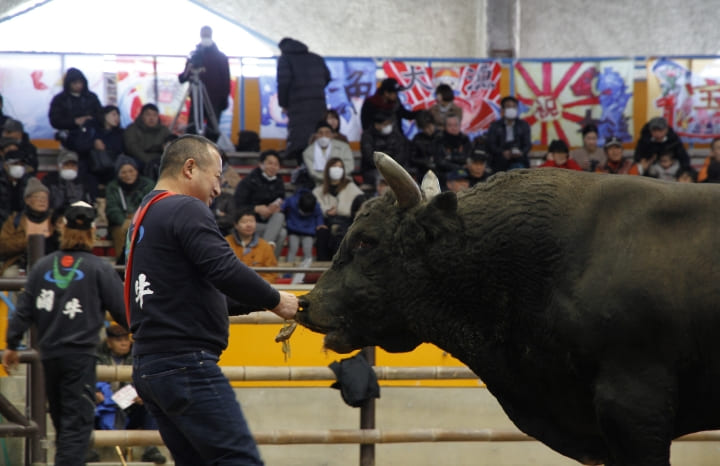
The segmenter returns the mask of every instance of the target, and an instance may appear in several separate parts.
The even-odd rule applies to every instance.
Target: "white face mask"
[[[393,128],[392,125],[387,125],[382,128],[381,132],[383,135],[387,135],[391,134]]]
[[[70,181],[70,180],[74,180],[77,176],[77,170],[69,169],[61,169],[59,174],[62,179]]]
[[[344,171],[342,167],[337,166],[333,166],[329,168],[329,176],[331,180],[336,181],[341,180],[344,174]]]
[[[517,117],[518,113],[517,108],[511,107],[512,108],[508,108],[504,109],[504,114],[505,118],[510,119],[514,119]]]
[[[18,179],[22,178],[25,173],[25,167],[22,165],[11,165],[9,168],[9,173],[12,178]]]
[[[208,47],[212,45],[213,44],[213,40],[210,38],[202,38],[200,42],[200,44],[204,47]]]
[[[318,144],[321,148],[325,148],[329,146],[330,142],[330,138],[326,137],[319,137],[317,140]]]

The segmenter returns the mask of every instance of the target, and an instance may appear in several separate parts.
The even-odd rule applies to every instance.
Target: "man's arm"
[[[26,290],[22,291],[18,299],[16,307],[16,311],[8,324],[6,339],[6,349],[3,354],[2,361],[3,367],[8,373],[18,365],[19,361],[19,355],[17,349],[25,332],[29,329],[32,323],[32,312],[34,305],[32,295]]]
[[[277,68],[277,80],[278,102],[279,106],[284,109],[287,109],[289,102],[289,89],[292,78],[292,71],[288,58],[281,55],[278,59]]]

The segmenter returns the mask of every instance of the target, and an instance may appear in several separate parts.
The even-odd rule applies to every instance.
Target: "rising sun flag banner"
[[[715,59],[674,59],[662,58],[647,62],[648,80],[648,118],[655,116],[663,116],[685,142],[709,142],[720,133],[720,61]]]
[[[608,60],[603,61],[519,61],[515,63],[514,72],[515,95],[520,104],[520,116],[530,124],[532,143],[536,145],[547,145],[554,139],[562,139],[572,146],[582,145],[581,128],[591,123],[598,127],[599,145],[612,136],[627,142],[632,140],[633,78],[634,64],[633,60]]]
[[[401,61],[386,61],[382,66],[388,78],[395,78],[405,90],[400,93],[401,100],[408,109],[415,111],[429,108],[436,103],[435,90],[438,85],[447,84],[452,88],[455,95],[454,103],[463,109],[462,131],[472,138],[486,132],[491,122],[499,118],[499,85],[501,70],[500,63],[495,61],[448,67],[432,67],[416,65]]]

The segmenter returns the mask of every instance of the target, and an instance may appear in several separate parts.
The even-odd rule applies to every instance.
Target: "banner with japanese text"
[[[461,130],[471,138],[486,132],[491,122],[500,117],[499,100],[500,100],[499,87],[501,64],[495,61],[453,66],[432,66],[416,65],[402,61],[387,61],[382,65],[387,77],[395,78],[405,90],[399,93],[401,101],[409,110],[417,110],[428,109],[435,104],[435,90],[439,84],[447,84],[452,88],[455,95],[454,103],[462,108],[463,115]]]
[[[375,61],[371,59],[326,59],[326,64],[330,72],[332,80],[325,89],[327,107],[336,110],[340,116],[340,132],[346,136],[350,141],[359,141],[361,134],[360,111],[366,97],[373,94],[376,86],[376,68]],[[277,93],[277,77],[274,71],[259,76],[261,124],[260,133],[260,138],[285,139],[287,134],[287,117],[281,110],[278,104]]]
[[[614,136],[626,142],[633,140],[632,118],[633,114],[633,82],[634,62],[629,60],[577,61],[520,61],[514,64],[514,81],[515,97],[519,100],[519,115],[530,124],[533,145],[547,145],[554,139],[563,139],[571,146],[582,146],[582,139],[580,131],[586,124],[593,123],[599,128],[598,142],[601,146],[607,138]]]
[[[686,142],[708,142],[720,134],[720,59],[674,59],[662,58],[647,62],[648,119],[657,116],[664,116],[678,135]]]

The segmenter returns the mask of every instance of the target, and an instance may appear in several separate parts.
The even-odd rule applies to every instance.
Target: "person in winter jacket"
[[[306,188],[300,188],[291,196],[284,201],[282,209],[285,214],[288,233],[288,246],[287,261],[291,262],[295,261],[299,247],[302,246],[304,261],[313,257],[312,251],[313,245],[318,229],[324,225],[323,213],[319,203],[311,191]]]
[[[383,80],[374,95],[364,100],[361,110],[361,125],[364,132],[370,129],[376,121],[376,115],[380,113],[392,115],[393,123],[396,127],[400,127],[402,119],[413,120],[417,117],[418,111],[410,111],[405,108],[400,101],[397,93],[403,89],[395,78],[388,78]]]
[[[228,108],[228,98],[230,94],[230,81],[231,83],[229,64],[227,56],[221,52],[212,38],[212,29],[208,26],[203,26],[200,31],[201,40],[195,50],[187,61],[185,69],[178,77],[179,81],[183,83],[195,78],[193,73],[197,73],[197,77],[205,86],[215,120],[215,124],[219,124],[221,112]],[[204,107],[203,113],[206,124],[204,135],[213,141],[219,138],[218,126],[213,127],[212,120]],[[194,122],[189,120],[186,132],[191,133],[198,133]],[[189,115],[194,115],[195,102],[191,102]]]
[[[121,258],[125,244],[127,231],[132,217],[146,194],[153,190],[154,181],[139,174],[138,165],[134,159],[125,155],[121,155],[116,162],[116,169],[117,177],[106,186],[106,215],[112,238],[116,257]]]
[[[259,236],[256,230],[257,224],[253,210],[249,209],[244,209],[237,213],[235,217],[234,227],[231,233],[225,237],[231,248],[242,262],[249,267],[275,267],[278,263],[273,246]],[[277,277],[277,273],[259,273],[260,276],[269,283],[275,283]]]
[[[57,171],[48,172],[42,179],[42,183],[49,189],[50,197],[50,208],[53,210],[64,210],[77,201],[84,201],[92,205],[97,197],[97,181],[92,175],[79,173],[79,158],[77,153],[64,149],[59,152],[57,161],[58,167]]]
[[[123,284],[118,274],[107,261],[92,254],[95,231],[94,225],[95,209],[82,201],[72,205],[65,213],[65,223],[60,240],[60,250],[45,256],[36,263],[30,272],[25,289],[19,295],[15,315],[9,320],[6,340],[7,346],[2,358],[3,367],[10,372],[16,367],[20,358],[18,348],[25,332],[33,325],[37,327],[39,352],[41,356],[50,415],[56,432],[56,450],[54,465],[83,466],[93,429],[96,375],[96,350],[107,310],[116,322],[126,327],[123,296]]]
[[[308,46],[297,40],[285,37],[278,44],[281,53],[277,65],[277,85],[279,106],[286,112],[288,119],[288,129],[286,153],[286,158],[297,161],[298,167],[302,162],[302,154],[315,130],[315,126],[324,116],[327,106],[325,98],[325,86],[331,81],[331,76],[323,58],[316,54],[309,51]]]
[[[234,196],[237,211],[249,209],[255,212],[258,234],[275,247],[276,257],[280,255],[287,233],[283,225],[286,218],[281,210],[282,201],[285,197],[285,186],[282,177],[278,175],[280,164],[278,152],[271,150],[261,152],[259,166],[252,170],[237,186]]]
[[[634,157],[635,162],[639,162],[644,155],[654,155],[658,158],[660,154],[669,150],[673,153],[674,157],[679,163],[681,168],[686,168],[690,167],[690,158],[684,146],[682,141],[675,131],[669,126],[667,120],[662,117],[654,117],[647,122],[642,128],[640,134],[635,150]]]
[[[171,133],[168,127],[162,124],[159,117],[159,108],[154,104],[148,103],[142,106],[141,111],[133,123],[128,126],[124,133],[124,141],[126,154],[138,160],[143,167],[153,161],[161,157],[166,139]]]
[[[502,117],[490,124],[486,136],[486,147],[490,157],[490,165],[494,172],[523,168],[529,168],[529,160],[528,155],[532,147],[531,142],[531,132],[530,125],[524,120],[519,118],[518,101],[515,97],[507,96],[501,99]]]

